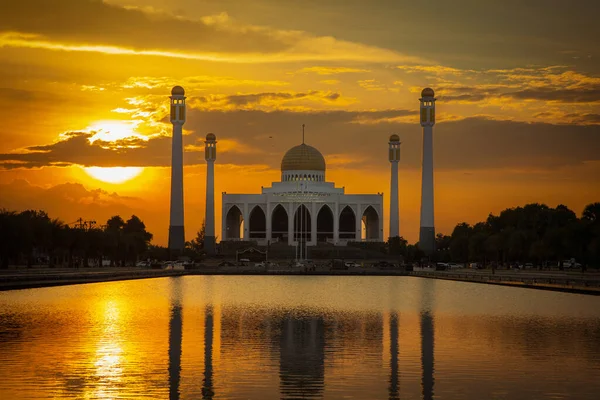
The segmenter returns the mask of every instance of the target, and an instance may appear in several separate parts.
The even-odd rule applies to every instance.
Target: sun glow
[[[86,167],[84,169],[87,174],[93,178],[101,181],[109,183],[118,184],[126,182],[140,175],[144,168],[142,167]]]
[[[107,142],[111,142],[133,137],[147,140],[147,138],[135,131],[135,130],[140,123],[140,121],[105,120],[96,122],[88,127],[87,130],[96,133],[89,139],[91,143],[97,140],[101,140]]]

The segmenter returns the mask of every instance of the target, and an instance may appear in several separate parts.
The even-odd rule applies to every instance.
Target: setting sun
[[[94,123],[88,127],[89,131],[96,132],[90,139],[90,142],[97,140],[112,142],[132,137],[147,139],[135,131],[138,124],[139,126],[139,121],[111,120],[99,121]]]
[[[118,184],[123,183],[132,179],[138,176],[142,172],[144,168],[140,167],[86,167],[84,169],[87,174],[95,179],[105,182],[109,183]]]

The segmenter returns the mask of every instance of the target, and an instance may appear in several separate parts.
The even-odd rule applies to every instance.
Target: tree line
[[[542,204],[534,203],[520,207],[505,209],[497,215],[490,214],[486,220],[472,225],[465,222],[457,224],[450,235],[438,234],[436,238],[436,250],[432,258],[438,262],[454,262],[459,263],[476,262],[485,264],[500,265],[530,262],[539,266],[557,266],[565,260],[573,258],[580,264],[590,266],[600,266],[600,202],[586,205],[580,217],[566,206],[560,204],[555,208]],[[410,246],[401,238],[395,238],[390,244],[390,252],[401,254],[409,260],[417,259],[423,256],[417,245]]]
[[[21,265],[45,264],[49,266],[64,265],[70,267],[79,266],[86,267],[90,265],[102,266],[107,257],[111,266],[133,265],[147,250],[153,235],[147,231],[145,225],[141,219],[134,215],[125,222],[118,214],[107,220],[105,225],[96,225],[95,221],[86,221],[80,220],[71,224],[66,224],[58,219],[49,217],[45,211],[29,210],[21,212],[10,211],[2,209],[0,213],[0,268],[6,269],[10,264]]]

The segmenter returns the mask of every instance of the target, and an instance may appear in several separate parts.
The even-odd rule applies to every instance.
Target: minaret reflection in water
[[[398,358],[399,354],[398,333],[398,316],[397,312],[391,312],[390,315],[390,371],[389,394],[389,400],[399,400],[399,377]]]
[[[202,391],[202,398],[207,400],[212,399],[214,395],[213,386],[213,367],[212,363],[213,333],[213,308],[212,304],[206,304],[205,309],[205,328],[204,341],[205,339],[204,347],[204,375]]]
[[[182,344],[182,305],[181,278],[174,276],[171,280],[171,301],[169,327],[169,365],[168,369],[169,373],[169,399],[179,399],[180,395],[179,389],[180,383]]]
[[[432,400],[434,393],[434,336],[433,301],[431,298],[433,291],[434,280],[423,278],[419,278],[423,280],[422,291],[422,309],[420,315],[421,349],[422,379],[422,394],[424,400]]]
[[[281,399],[311,398],[321,398],[323,389],[324,381],[325,337],[325,325],[322,318],[315,316],[298,318],[293,316],[287,316],[282,321],[280,344],[280,393]]]

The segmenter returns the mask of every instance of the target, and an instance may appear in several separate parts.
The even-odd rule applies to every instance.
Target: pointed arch
[[[374,207],[368,206],[365,210],[362,216],[362,223],[363,231],[361,237],[368,240],[374,240],[379,239],[379,231],[380,221],[379,216],[377,212]]]
[[[252,238],[262,239],[266,238],[266,216],[262,208],[257,204],[251,211],[249,217],[249,221],[248,225],[249,231],[249,238],[254,239]]]
[[[271,216],[271,235],[272,239],[277,239],[287,243],[288,233],[288,214],[285,208],[281,204],[277,204],[277,206],[273,210]]]
[[[239,239],[243,237],[242,228],[243,219],[243,215],[240,209],[237,205],[232,205],[229,209],[226,216],[226,230],[225,235],[226,239]]]
[[[324,204],[319,211],[317,215],[317,242],[325,242],[329,239],[333,239],[334,235],[334,219],[333,212],[330,207],[326,204]]]
[[[339,239],[356,239],[356,216],[353,210],[350,206],[345,206],[342,210],[339,217]]]
[[[303,204],[296,208],[294,216],[294,240],[299,241],[303,243],[307,241],[311,241],[311,218],[310,213],[307,207]]]

